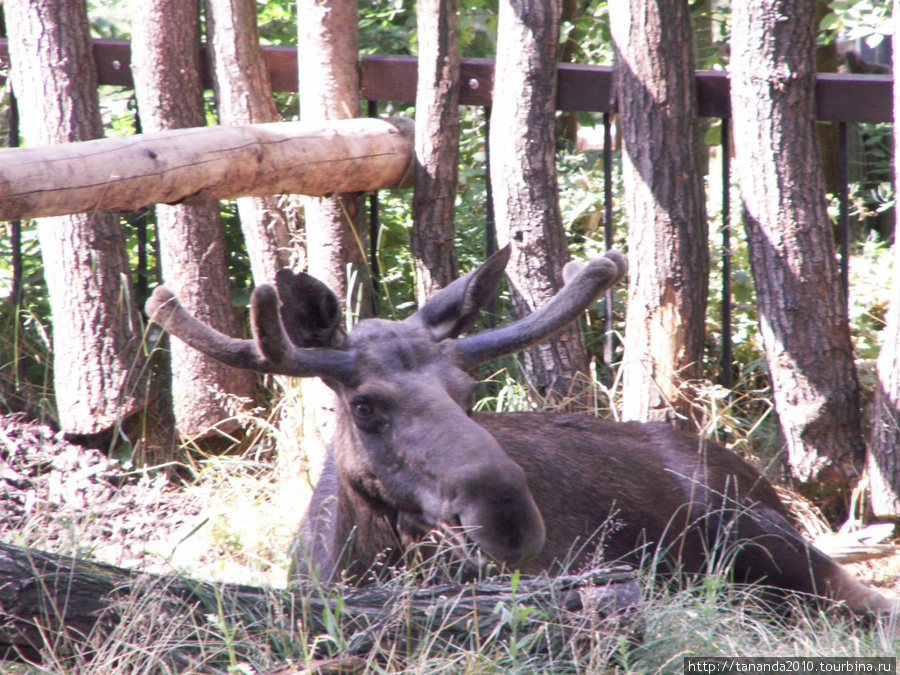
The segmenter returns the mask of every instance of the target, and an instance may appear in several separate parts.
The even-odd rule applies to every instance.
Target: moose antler
[[[147,315],[156,323],[197,350],[232,367],[297,377],[319,377],[352,385],[356,379],[358,355],[355,350],[318,346],[333,342],[337,348],[343,342],[334,336],[335,306],[322,302],[322,285],[303,274],[298,277],[289,273],[278,279],[286,295],[280,299],[278,290],[270,284],[258,285],[251,297],[251,322],[254,339],[231,338],[202,323],[183,308],[174,294],[165,287],[158,287],[146,304]],[[627,270],[627,262],[621,253],[612,250],[588,263],[569,262],[563,273],[567,284],[550,302],[524,319],[510,325],[455,340],[461,364],[467,370],[482,362],[522,350],[548,337],[576,318],[597,296],[623,277]],[[478,269],[460,279],[432,299],[424,308],[407,320],[427,325],[436,341],[454,337],[471,324],[488,291],[493,292],[508,258],[508,251],[502,250]],[[316,311],[301,306],[300,299],[311,294]],[[292,324],[290,337],[283,322],[285,315]],[[289,305],[283,311],[278,308],[282,299]]]
[[[619,251],[610,250],[602,257],[596,258],[586,263],[569,262],[563,272],[566,283],[562,290],[545,305],[525,318],[512,324],[462,338],[457,340],[458,355],[465,369],[471,368],[482,362],[504,356],[522,350],[550,336],[578,317],[597,297],[623,277],[627,271],[627,261]]]
[[[318,377],[349,383],[355,378],[357,356],[355,351],[324,348],[299,348],[291,341],[285,330],[279,310],[279,296],[274,286],[265,283],[255,289],[251,297],[251,323],[254,339],[240,339],[227,336],[199,321],[183,308],[175,295],[166,287],[158,287],[146,304],[146,312],[153,322],[199,351],[230,366],[261,372],[298,377]]]

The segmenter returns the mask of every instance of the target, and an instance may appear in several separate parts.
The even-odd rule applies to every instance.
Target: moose
[[[599,553],[605,560],[656,560],[660,569],[675,575],[703,573],[717,556],[729,560],[732,579],[841,603],[856,615],[889,613],[893,602],[856,580],[835,561],[803,540],[771,483],[750,464],[721,445],[663,423],[613,422],[578,413],[472,412],[476,384],[469,373],[479,364],[535,345],[578,317],[597,297],[627,273],[626,259],[614,249],[588,262],[570,262],[563,271],[564,288],[543,307],[512,324],[470,334],[481,310],[496,292],[509,258],[507,247],[436,294],[416,312],[402,321],[363,319],[347,334],[341,327],[340,302],[325,285],[307,274],[281,270],[274,284],[258,285],[251,297],[252,340],[227,337],[193,318],[166,287],[157,288],[147,304],[147,315],[173,335],[211,357],[238,368],[297,377],[320,377],[336,394],[338,405],[333,443],[301,526],[293,576],[332,579],[341,575],[363,584],[375,561],[391,560],[436,531],[487,558],[532,574],[584,563]]]

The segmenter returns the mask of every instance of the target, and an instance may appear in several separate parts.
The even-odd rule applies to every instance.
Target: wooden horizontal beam
[[[823,121],[868,122],[893,122],[892,76],[819,73],[817,86],[818,118]],[[607,112],[614,108],[612,67],[581,64],[559,64],[557,108],[566,111]],[[416,56],[363,56],[360,63],[363,99],[411,104],[415,103],[416,73]],[[95,40],[94,52],[101,84],[131,87],[130,50],[127,40]],[[493,88],[493,61],[479,59],[463,59],[461,66],[460,102],[465,105],[491,105]],[[725,71],[698,71],[696,75],[700,116],[707,117],[730,117],[729,80]],[[292,46],[264,46],[263,50],[274,90],[280,92],[297,92],[298,74],[296,48]],[[0,60],[8,60],[7,41],[0,38]],[[204,80],[209,87],[209,74],[204,72]]]
[[[369,191],[408,184],[413,156],[413,122],[404,119],[392,120],[362,118],[317,124],[292,122],[227,127],[217,126],[174,130],[50,146],[24,147],[0,150],[0,221],[109,210],[133,211],[155,203],[203,203],[208,200],[289,193],[321,196],[341,192]]]

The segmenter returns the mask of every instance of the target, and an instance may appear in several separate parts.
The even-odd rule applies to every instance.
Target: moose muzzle
[[[469,541],[475,544],[485,554],[497,562],[516,567],[534,559],[544,547],[545,529],[543,520],[529,490],[523,470],[504,454],[502,462],[493,457],[490,462],[461,467],[445,484],[442,508],[445,522],[457,522]]]

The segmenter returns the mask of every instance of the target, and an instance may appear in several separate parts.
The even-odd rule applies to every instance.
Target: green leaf
[[[841,20],[838,14],[834,12],[825,15],[820,22],[819,27],[820,31],[830,31],[837,28],[841,24]]]
[[[880,33],[873,33],[865,38],[865,42],[868,47],[873,49],[880,45],[884,38],[884,34]]]

